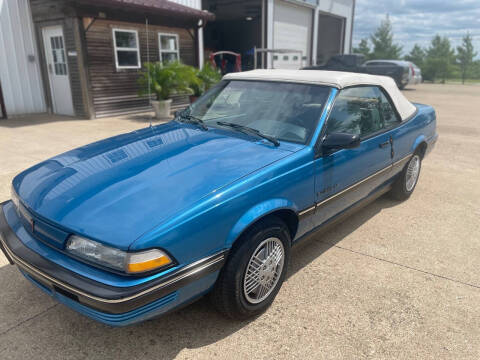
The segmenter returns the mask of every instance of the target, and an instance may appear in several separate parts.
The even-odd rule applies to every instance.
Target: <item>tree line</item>
[[[391,21],[387,15],[375,32],[368,38],[362,39],[358,46],[353,49],[353,53],[364,54],[367,60],[383,59],[386,60],[402,60],[410,61],[417,65],[421,69],[424,80],[433,81],[441,81],[443,84],[447,79],[454,78],[461,78],[464,84],[466,79],[480,79],[480,60],[474,60],[477,55],[475,51],[472,40],[472,36],[468,33],[462,38],[462,44],[455,49],[448,38],[437,35],[434,36],[429,46],[424,48],[416,43],[412,49],[407,55],[402,56],[402,46],[394,43],[393,38],[393,33]]]

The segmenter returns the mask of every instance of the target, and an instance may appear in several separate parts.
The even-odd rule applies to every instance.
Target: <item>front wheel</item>
[[[267,309],[273,301],[281,287],[285,277],[290,253],[290,237],[288,229],[283,221],[275,217],[270,217],[255,224],[239,239],[237,244],[233,247],[228,260],[219,277],[212,293],[212,301],[217,309],[226,316],[237,319],[244,319],[258,315]]]
[[[397,179],[394,183],[392,189],[390,193],[393,198],[397,200],[404,200],[408,199],[413,192],[417,184],[421,168],[421,158],[419,154],[415,153],[402,171]]]

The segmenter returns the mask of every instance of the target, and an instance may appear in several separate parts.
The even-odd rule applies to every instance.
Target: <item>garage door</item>
[[[346,19],[338,16],[332,16],[325,14],[320,14],[318,22],[318,31],[317,54],[317,64],[321,65],[327,62],[332,55],[343,54],[345,34],[345,27]]]
[[[280,0],[276,0],[274,8],[274,28],[273,39],[274,49],[287,49],[302,50],[303,56],[297,53],[277,54],[273,54],[273,67],[284,69],[297,69],[303,66],[309,65],[312,30],[312,24],[313,10],[308,7],[294,4]]]

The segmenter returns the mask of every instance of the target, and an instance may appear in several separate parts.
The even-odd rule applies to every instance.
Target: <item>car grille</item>
[[[21,204],[18,212],[21,221],[26,231],[36,239],[63,250],[63,248],[66,240],[70,234],[68,232],[64,231],[42,219],[28,210]]]

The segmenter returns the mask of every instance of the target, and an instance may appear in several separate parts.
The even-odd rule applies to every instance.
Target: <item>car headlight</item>
[[[15,190],[13,184],[11,186],[11,199],[16,209],[19,209],[20,203],[18,195]]]
[[[66,247],[67,251],[83,259],[120,271],[133,274],[147,272],[163,267],[172,263],[172,261],[166,253],[158,249],[153,249],[140,252],[128,252],[104,245],[94,241],[78,236],[74,235],[69,238]]]

